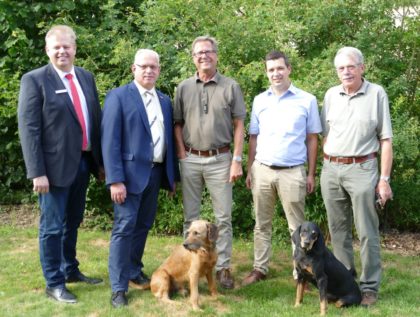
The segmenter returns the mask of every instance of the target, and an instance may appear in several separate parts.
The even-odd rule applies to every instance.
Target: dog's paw
[[[192,310],[196,312],[203,312],[203,308],[202,310],[199,306],[194,305],[193,307],[192,305]]]
[[[341,300],[337,300],[335,303],[335,305],[338,309],[339,308],[345,307],[345,302],[340,299]]]
[[[215,292],[211,292],[210,294],[211,298],[214,298],[212,299],[217,298],[218,298],[219,294],[216,290]]]
[[[183,289],[179,289],[178,292],[178,294],[182,296],[183,297],[187,297],[188,295],[188,290],[184,288]]]

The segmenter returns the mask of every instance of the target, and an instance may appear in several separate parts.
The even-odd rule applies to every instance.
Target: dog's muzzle
[[[201,248],[201,244],[197,243],[192,243],[184,242],[183,244],[184,248],[190,251],[195,251]]]

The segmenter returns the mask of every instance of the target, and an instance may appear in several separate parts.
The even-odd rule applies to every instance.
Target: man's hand
[[[105,172],[104,167],[100,166],[102,167],[99,167],[98,176],[98,180],[101,182],[105,181]]]
[[[110,186],[111,196],[111,198],[114,203],[120,204],[124,203],[127,196],[127,192],[124,183],[115,183]]]
[[[185,150],[183,151],[179,151],[181,152],[177,153],[177,156],[179,160],[185,159],[187,156],[186,157],[186,152]]]
[[[308,175],[307,178],[306,187],[308,195],[309,194],[314,192],[315,188],[315,177],[312,175]]]
[[[251,189],[252,184],[250,172],[248,172],[248,174],[246,178],[246,187],[249,189]]]
[[[48,193],[49,191],[49,181],[46,175],[43,176],[37,177],[33,179],[33,191],[40,194]]]
[[[172,199],[175,197],[176,193],[176,183],[174,183],[172,191],[170,191],[168,192],[168,196],[171,200]]]
[[[392,201],[393,195],[392,190],[389,183],[388,182],[384,180],[380,180],[376,188],[376,191],[379,195],[380,199],[380,203],[382,207],[384,207],[387,200],[391,199]]]
[[[236,181],[237,179],[241,178],[243,174],[241,162],[235,161],[233,160],[231,165],[230,172],[229,182],[232,183]]]

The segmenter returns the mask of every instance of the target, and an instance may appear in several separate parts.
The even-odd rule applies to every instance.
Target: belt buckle
[[[213,150],[209,150],[209,152],[208,150],[209,156],[213,156]]]

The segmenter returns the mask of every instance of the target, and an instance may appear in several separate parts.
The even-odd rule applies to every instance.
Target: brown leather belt
[[[338,157],[330,156],[324,153],[324,159],[328,160],[331,162],[345,164],[362,163],[368,160],[373,159],[377,157],[377,153],[375,152],[364,156],[352,157]]]
[[[185,150],[190,153],[201,156],[208,157],[214,156],[219,154],[222,153],[226,153],[230,151],[230,146],[225,146],[217,149],[209,150],[199,150],[193,149],[187,146],[185,146]]]

